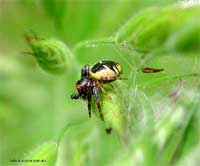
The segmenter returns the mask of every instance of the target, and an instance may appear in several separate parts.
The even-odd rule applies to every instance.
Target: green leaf
[[[27,162],[26,161],[25,166],[36,166],[34,165],[41,166],[54,166],[56,161],[57,155],[57,143],[52,141],[48,142],[47,142],[39,146],[29,153],[31,154],[29,154],[24,158],[27,160],[32,160],[32,162]],[[40,161],[37,161],[38,160]]]

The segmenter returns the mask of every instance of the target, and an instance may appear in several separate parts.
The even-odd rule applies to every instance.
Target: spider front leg
[[[96,101],[96,102],[100,116],[100,117],[104,122],[104,118],[101,108],[100,98],[97,86],[94,86],[93,91]],[[95,85],[96,85],[96,84],[95,83]]]
[[[79,99],[81,97],[79,96],[81,95],[77,94],[73,93],[75,94],[71,94],[71,99]]]

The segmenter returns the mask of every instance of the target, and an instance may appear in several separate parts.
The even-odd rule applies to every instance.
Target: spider
[[[77,94],[73,94],[71,95],[71,99],[77,99],[81,98],[88,101],[88,109],[89,117],[91,117],[91,102],[93,94],[96,100],[96,104],[99,112],[100,117],[104,122],[104,116],[101,109],[101,104],[99,92],[99,88],[106,96],[110,98],[107,94],[106,90],[103,88],[103,84],[112,82],[116,80],[124,80],[126,79],[119,76],[123,73],[122,72],[121,66],[117,63],[109,60],[103,60],[105,61],[100,61],[90,68],[90,66],[86,65],[82,68],[81,73],[81,79],[76,82],[76,87],[78,92]]]

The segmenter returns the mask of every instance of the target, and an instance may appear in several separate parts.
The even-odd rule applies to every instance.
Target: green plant
[[[196,4],[190,6],[186,4],[173,4],[169,1],[165,4],[158,1],[146,7],[147,1],[141,2],[137,1],[117,2],[113,1],[105,7],[106,1],[93,3],[89,1],[77,3],[82,15],[77,14],[77,6],[71,2],[63,1],[60,5],[56,0],[44,1],[37,6],[33,1],[21,1],[22,9],[26,11],[25,6],[31,9],[31,5],[35,4],[36,13],[43,11],[44,18],[38,18],[37,23],[41,23],[47,18],[52,21],[52,27],[45,31],[49,27],[41,24],[31,28],[38,34],[38,38],[28,35],[27,40],[30,48],[25,49],[25,44],[12,44],[25,51],[32,50],[33,57],[28,56],[14,57],[10,51],[4,53],[11,56],[1,59],[0,63],[5,65],[0,70],[1,75],[0,98],[4,100],[0,104],[3,110],[11,110],[11,112],[0,112],[1,128],[8,138],[6,142],[7,148],[3,148],[0,152],[7,154],[2,156],[2,165],[6,165],[11,159],[46,160],[41,165],[145,165],[194,165],[199,162],[198,154],[200,130],[198,126],[200,121],[199,107],[199,69],[200,35],[199,31],[200,23],[197,21],[200,15],[200,6]],[[92,109],[92,119],[88,118],[86,103],[79,101],[73,101],[68,97],[76,90],[75,83],[80,77],[80,72],[83,65],[95,63],[102,59],[110,59],[118,61],[124,69],[123,75],[129,79],[125,81],[116,81],[105,86],[113,100],[108,100],[101,93],[102,107],[105,117],[105,122],[100,120],[93,100]],[[127,18],[133,10],[130,6],[134,3],[139,10],[129,20],[118,29],[116,25],[123,22],[114,17],[121,15]],[[163,72],[148,74],[141,72],[144,67],[164,68]],[[33,13],[29,13],[28,17],[22,13],[21,19],[28,24],[32,25],[29,19]],[[12,32],[9,37],[15,39],[15,32],[4,27],[0,27],[3,32]],[[40,67],[44,73],[32,64],[33,59]],[[109,18],[113,20],[105,25],[103,18]],[[67,12],[74,16],[72,25]],[[13,20],[7,20],[6,25],[13,25]],[[105,129],[113,128],[111,133],[106,133]],[[110,14],[111,8],[118,9],[117,11]],[[62,3],[66,5],[66,9],[60,9]],[[34,165],[35,163],[27,162],[23,165]],[[10,130],[16,127],[18,128],[16,133]],[[96,13],[100,7],[104,12]],[[106,27],[112,31],[103,32]],[[24,31],[25,27],[21,25],[20,29]],[[25,142],[24,136],[30,139]],[[57,35],[56,40],[50,38]],[[12,150],[19,153],[13,155]],[[19,142],[17,148],[15,142]],[[4,140],[3,134],[0,139]]]

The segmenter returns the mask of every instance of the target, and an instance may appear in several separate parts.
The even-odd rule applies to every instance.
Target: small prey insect
[[[145,73],[157,73],[163,71],[165,69],[160,69],[154,68],[146,67],[142,69],[142,72]]]
[[[108,95],[105,89],[103,88],[103,84],[112,82],[116,80],[126,80],[125,78],[121,78],[120,75],[122,74],[122,70],[121,66],[117,63],[109,60],[103,60],[105,61],[100,61],[93,66],[91,67],[88,65],[86,65],[82,68],[81,73],[81,79],[76,82],[76,87],[78,92],[77,94],[73,94],[71,95],[71,99],[77,99],[81,98],[88,101],[88,109],[89,117],[91,117],[91,104],[92,96],[94,96],[96,101],[96,103],[99,113],[101,119],[104,120],[104,116],[101,108],[101,104],[99,92],[99,88],[103,93],[104,95]]]

